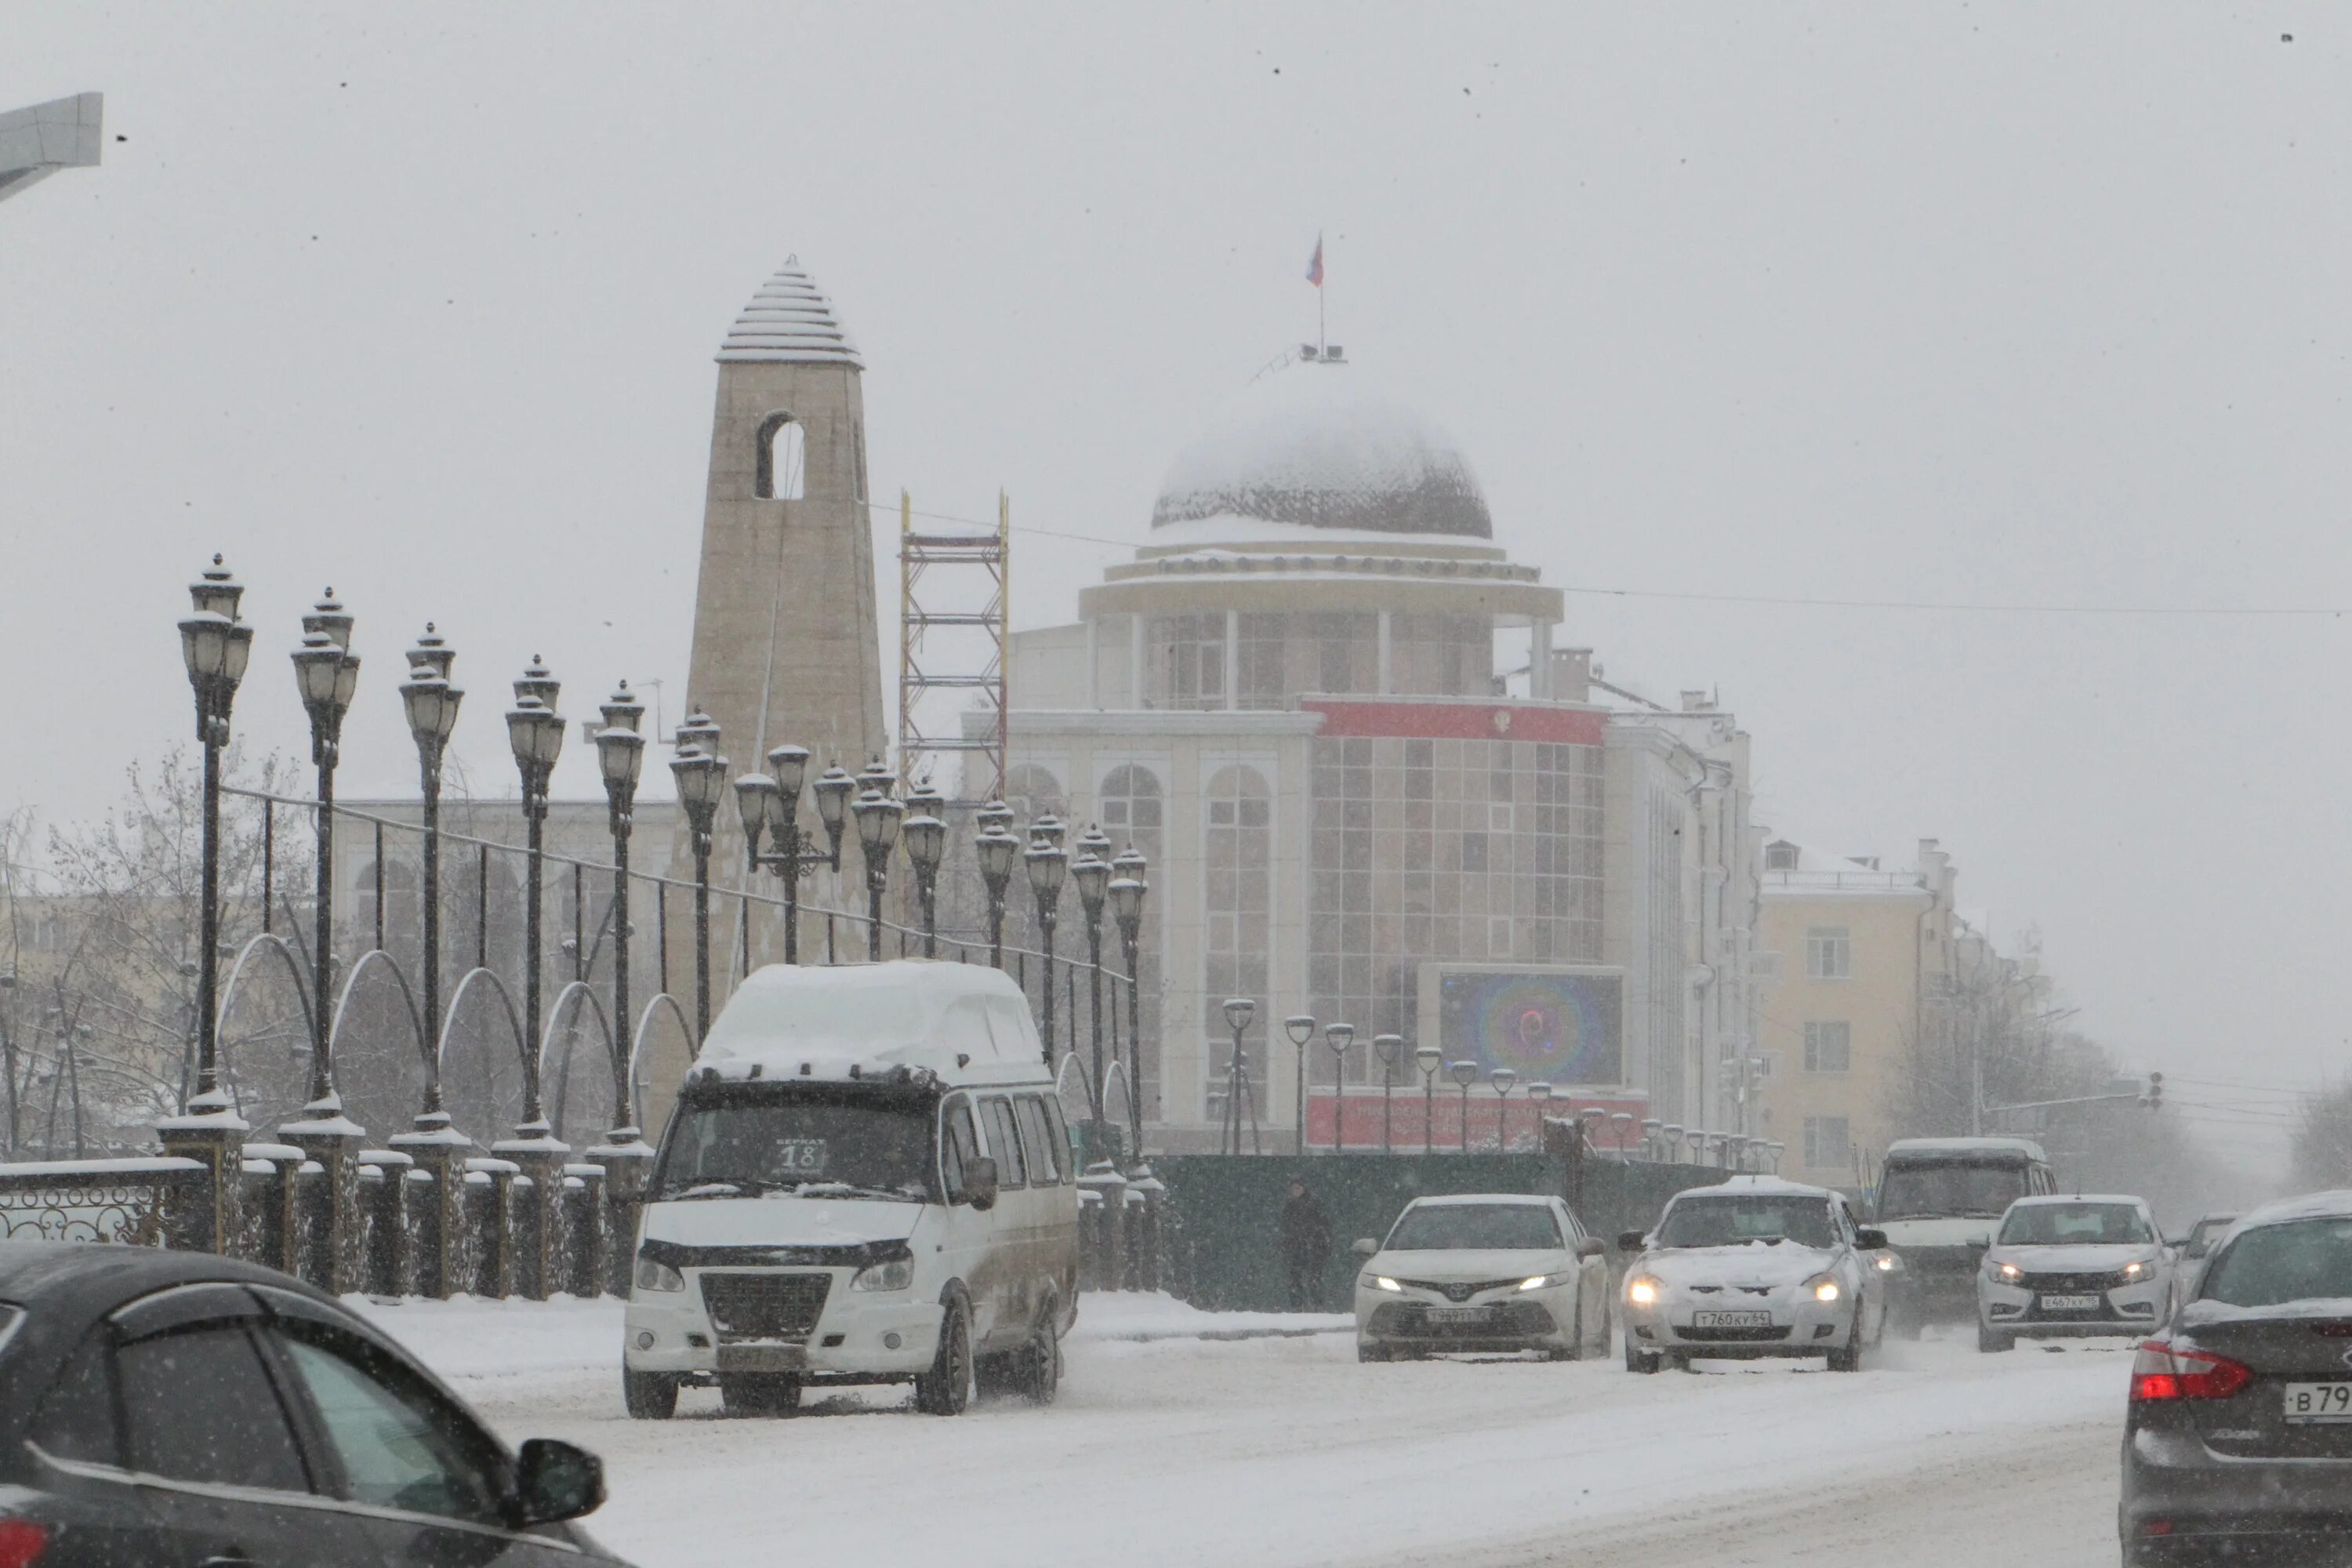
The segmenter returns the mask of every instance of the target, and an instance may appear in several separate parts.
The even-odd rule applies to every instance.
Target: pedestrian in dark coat
[[[1332,1238],[1331,1218],[1300,1178],[1294,1178],[1280,1217],[1280,1248],[1286,1273],[1289,1309],[1294,1311],[1313,1310],[1318,1302],[1322,1278],[1329,1258]]]

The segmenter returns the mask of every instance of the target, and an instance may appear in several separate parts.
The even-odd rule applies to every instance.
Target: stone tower
[[[719,722],[723,748],[739,773],[761,768],[766,750],[789,741],[809,747],[815,768],[835,760],[854,773],[886,744],[864,435],[860,355],[826,297],[793,258],[758,289],[721,345],[688,698]]]

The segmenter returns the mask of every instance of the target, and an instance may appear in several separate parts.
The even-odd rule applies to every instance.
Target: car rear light
[[[31,1568],[40,1561],[49,1542],[51,1529],[44,1523],[20,1519],[0,1519],[0,1568]]]
[[[2224,1399],[2231,1396],[2252,1382],[2252,1370],[2239,1363],[2185,1346],[2150,1340],[2138,1347],[2132,1372],[2132,1402]]]

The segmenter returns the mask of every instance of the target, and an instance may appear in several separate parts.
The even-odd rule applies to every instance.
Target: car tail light
[[[0,1519],[0,1568],[33,1568],[44,1555],[50,1538],[49,1526],[39,1522],[20,1519]]]
[[[2139,1345],[2133,1367],[2131,1395],[2132,1402],[2228,1399],[2252,1382],[2252,1370],[2239,1363],[2199,1350],[2151,1340]]]

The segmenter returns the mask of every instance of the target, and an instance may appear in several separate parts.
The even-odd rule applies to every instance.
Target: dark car
[[[2301,1197],[2252,1212],[2220,1237],[2192,1291],[2158,1338],[2143,1343],[2135,1363],[2123,1450],[2119,1524],[2126,1563],[2256,1560],[2314,1563],[2344,1562],[2352,1524],[2352,1191]]]
[[[569,1521],[593,1510],[604,1497],[600,1462],[570,1445],[537,1438],[510,1454],[450,1392],[396,1345],[329,1297],[273,1270],[206,1255],[101,1244],[0,1242],[0,1565],[43,1568],[352,1565],[358,1568],[614,1563]]]

